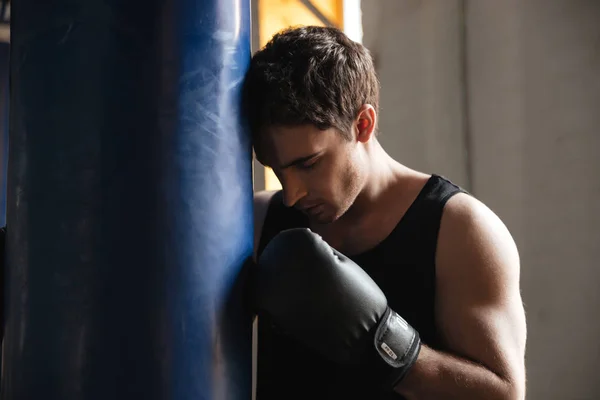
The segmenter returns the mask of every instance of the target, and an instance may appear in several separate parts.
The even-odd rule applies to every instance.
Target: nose
[[[301,179],[300,179],[292,174],[287,174],[283,180],[282,178],[283,198],[284,204],[288,207],[292,207],[301,199],[306,196],[307,192],[306,188]]]

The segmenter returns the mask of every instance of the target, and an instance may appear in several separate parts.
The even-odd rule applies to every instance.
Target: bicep
[[[522,382],[524,378],[524,358],[526,333],[525,316],[520,291],[519,275],[520,271],[518,251],[510,234],[498,217],[475,199],[457,197],[454,208],[443,218],[438,247],[437,296],[436,318],[445,347],[457,355],[482,365],[507,381]]]
[[[524,377],[525,321],[522,305],[516,300],[508,299],[501,304],[482,304],[476,305],[467,301],[461,300],[450,302],[439,307],[437,319],[440,329],[443,343],[446,349],[451,353],[482,365],[506,381],[513,382],[519,381]]]

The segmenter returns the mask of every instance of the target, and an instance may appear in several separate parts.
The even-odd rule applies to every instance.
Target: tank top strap
[[[458,193],[468,193],[468,192],[448,179],[441,175],[433,174],[422,189],[413,203],[408,209],[399,226],[400,230],[404,231],[407,230],[413,233],[417,231],[425,233],[431,236],[430,241],[433,246],[437,241],[437,235],[444,208],[448,200]]]
[[[468,193],[465,189],[453,183],[453,182],[441,175],[433,174],[428,182],[429,186],[429,190],[423,192],[425,203],[431,203],[436,204],[439,208],[443,209],[447,201],[454,195],[458,193]]]

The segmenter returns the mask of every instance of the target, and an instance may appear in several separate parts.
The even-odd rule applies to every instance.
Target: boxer
[[[525,370],[526,320],[520,292],[520,265],[518,249],[507,227],[490,208],[442,174],[430,174],[412,169],[389,155],[378,139],[379,83],[369,51],[333,27],[300,27],[282,31],[253,56],[243,87],[243,109],[250,129],[257,160],[274,171],[282,185],[281,191],[255,193],[255,298],[258,328],[258,354],[257,399],[416,399],[512,399],[525,399]]]

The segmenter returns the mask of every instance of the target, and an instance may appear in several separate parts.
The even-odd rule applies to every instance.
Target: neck
[[[373,140],[365,150],[368,166],[368,174],[365,180],[365,184],[351,208],[346,212],[342,218],[346,220],[354,220],[359,219],[379,205],[379,201],[396,182],[408,173],[409,169],[399,163],[387,154],[377,140]]]

